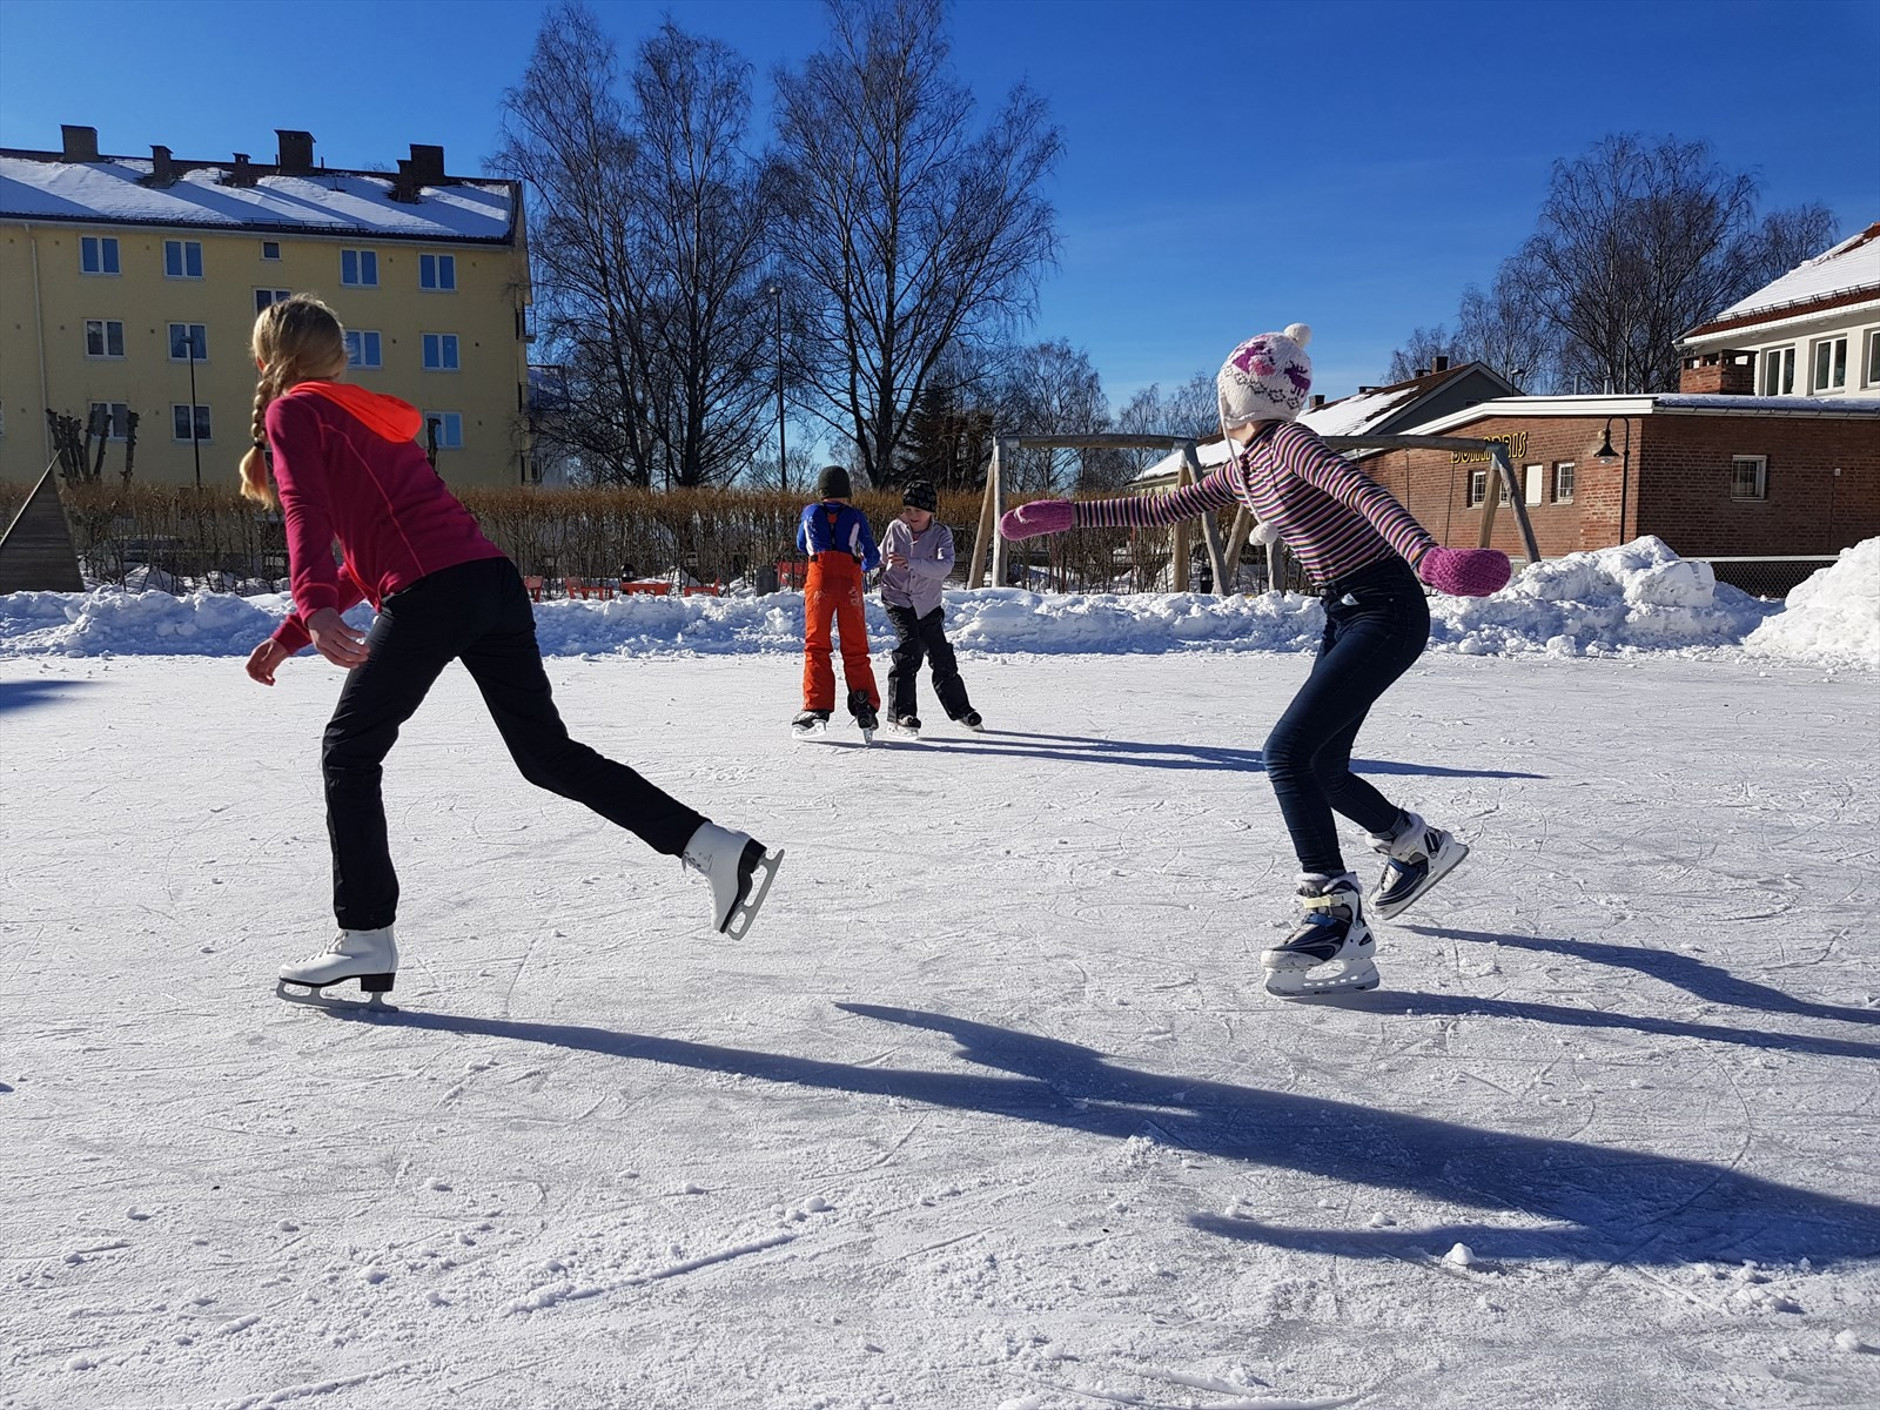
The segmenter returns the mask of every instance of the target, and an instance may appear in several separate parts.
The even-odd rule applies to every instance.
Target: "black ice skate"
[[[872,743],[875,732],[879,725],[879,717],[875,706],[864,691],[857,690],[850,692],[848,699],[848,708],[862,734],[865,743]]]
[[[824,736],[827,732],[827,725],[831,712],[827,710],[813,710],[807,709],[802,711],[792,720],[790,728],[797,738],[811,738]]]
[[[1378,987],[1379,977],[1374,962],[1374,940],[1362,916],[1361,898],[1356,877],[1348,873],[1336,877],[1312,876],[1304,878],[1298,894],[1306,912],[1304,923],[1281,944],[1267,950],[1262,957],[1268,993],[1293,998],[1370,990]]]
[[[1388,859],[1372,900],[1379,918],[1389,919],[1407,909],[1468,856],[1470,848],[1445,830],[1428,827],[1419,815],[1408,812],[1406,823],[1394,837],[1374,836],[1374,850]]]
[[[958,723],[975,732],[985,732],[985,727],[981,715],[976,710],[970,710],[958,717]]]
[[[911,713],[896,715],[891,715],[888,720],[888,727],[892,731],[912,737],[918,737],[921,729],[921,722],[918,716]]]

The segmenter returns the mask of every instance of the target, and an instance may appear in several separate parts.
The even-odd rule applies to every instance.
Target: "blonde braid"
[[[280,378],[275,365],[271,364],[260,372],[255,393],[251,423],[252,445],[241,461],[241,495],[272,508],[278,508],[278,500],[270,481],[266,456],[267,444],[265,417],[268,406],[278,394]]]

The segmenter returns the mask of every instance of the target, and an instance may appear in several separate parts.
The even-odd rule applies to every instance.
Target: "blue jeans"
[[[1372,705],[1420,656],[1430,636],[1430,615],[1422,587],[1404,560],[1395,556],[1347,575],[1324,590],[1326,623],[1319,653],[1309,677],[1273,729],[1264,746],[1264,760],[1303,872],[1335,875],[1345,870],[1333,816],[1334,810],[1374,834],[1391,833],[1400,822],[1401,810],[1349,769],[1352,744]]]

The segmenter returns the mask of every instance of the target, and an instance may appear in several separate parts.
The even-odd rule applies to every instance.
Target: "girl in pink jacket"
[[[251,341],[260,375],[254,404],[253,446],[241,464],[242,494],[283,512],[295,610],[246,661],[249,677],[271,686],[278,666],[308,644],[348,674],[324,737],[322,756],[338,935],[322,952],[281,968],[280,981],[314,989],[356,978],[375,1006],[392,987],[399,960],[393,929],[399,895],[380,790],[381,765],[400,731],[446,666],[459,660],[475,680],[513,758],[527,780],[586,806],[706,876],[713,890],[713,928],[741,938],[756,916],[781,859],[746,834],[717,826],[628,768],[571,739],[555,707],[537,643],[531,600],[514,566],[446,487],[415,442],[421,415],[406,402],[341,382],[348,361],[341,324],[320,300],[300,294],[261,311]],[[368,633],[355,631],[340,614],[364,599],[379,613]]]

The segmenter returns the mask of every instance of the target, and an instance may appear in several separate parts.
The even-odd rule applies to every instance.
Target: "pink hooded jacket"
[[[293,653],[310,643],[304,619],[325,607],[343,612],[363,599],[379,607],[385,597],[431,573],[469,561],[504,556],[435,473],[415,440],[422,417],[409,403],[346,383],[311,381],[298,383],[270,404],[265,419],[274,475],[283,511],[295,608],[272,638]],[[331,551],[337,540],[345,561],[336,565]]]

